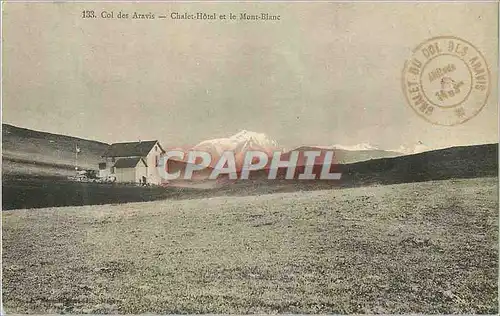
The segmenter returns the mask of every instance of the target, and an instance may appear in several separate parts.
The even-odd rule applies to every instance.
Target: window
[[[158,146],[155,146],[155,150],[157,153],[158,149]]]
[[[113,174],[115,173],[115,167],[111,167],[110,169],[110,173]]]

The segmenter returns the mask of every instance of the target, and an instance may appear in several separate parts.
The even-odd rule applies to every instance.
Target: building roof
[[[139,162],[140,161],[142,160],[143,164],[147,166],[146,162],[141,157],[137,157],[135,158],[122,158],[118,159],[114,165],[115,168],[135,168]]]
[[[124,157],[139,156],[143,157],[146,156],[157,142],[157,140],[150,141],[143,141],[135,142],[117,143],[111,144],[109,148],[104,152],[103,157]],[[163,153],[163,149],[159,146],[162,151]]]

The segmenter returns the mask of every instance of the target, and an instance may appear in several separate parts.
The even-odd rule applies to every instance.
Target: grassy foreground
[[[451,180],[334,190],[287,193],[242,197],[219,197],[204,199],[7,211],[3,213],[3,296],[6,313],[276,313],[497,313],[498,211],[498,178]]]

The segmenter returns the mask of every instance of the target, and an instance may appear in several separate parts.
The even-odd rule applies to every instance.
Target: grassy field
[[[271,194],[258,196],[226,197],[186,200],[7,211],[3,212],[3,296],[6,312],[15,313],[354,313],[497,313],[498,245],[498,178],[479,178],[330,190]]]

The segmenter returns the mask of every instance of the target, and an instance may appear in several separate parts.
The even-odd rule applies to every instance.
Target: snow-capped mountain
[[[202,141],[191,149],[208,152],[212,155],[212,162],[217,161],[224,151],[229,151],[234,152],[236,156],[243,156],[245,152],[252,150],[257,150],[266,152],[271,156],[273,151],[281,150],[280,149],[277,142],[263,133],[259,133],[246,130],[242,130],[237,133],[227,138],[220,138]]]
[[[246,130],[242,130],[237,133],[229,137],[212,139],[203,141],[191,148],[191,150],[197,150],[210,153],[212,160],[211,166],[215,165],[224,151],[232,151],[235,155],[237,167],[241,166],[244,159],[244,156],[247,151],[255,150],[267,152],[270,157],[274,151],[280,151],[286,153],[284,149],[278,145],[278,143],[265,134]],[[389,149],[383,149],[369,143],[365,142],[360,144],[346,145],[337,144],[326,146],[305,146],[295,149],[300,151],[309,150],[334,150],[337,163],[350,163],[359,161],[404,155],[422,152],[428,150],[427,146],[420,142],[411,146],[402,145],[397,149],[387,150]],[[286,160],[286,154],[282,159]]]
[[[351,151],[369,151],[378,150],[394,152],[405,154],[413,154],[428,151],[430,148],[421,142],[417,142],[416,144],[408,145],[402,145],[395,149],[385,149],[372,145],[368,143],[363,143],[352,145],[343,145],[337,144],[329,146],[313,146],[315,147],[325,149],[337,149]]]
[[[326,149],[338,149],[352,151],[374,150],[379,150],[379,148],[368,143],[359,143],[361,144],[351,145],[343,145],[337,144],[329,146],[314,146],[316,147]]]
[[[277,142],[263,133],[258,133],[245,130],[241,130],[241,131],[227,138],[220,138],[208,140],[201,142],[192,148],[196,150],[206,150],[221,155],[224,151],[243,152],[250,150],[263,150],[267,152],[275,150],[278,148]]]
[[[329,146],[316,146],[314,147],[325,149],[333,150],[338,149],[336,150],[355,151],[381,151],[394,153],[398,153],[407,155],[419,153],[431,150],[431,149],[420,141],[413,144],[408,144],[400,145],[398,148],[392,149],[381,148],[367,143],[363,143],[352,145],[343,145],[337,144]]]
[[[409,154],[414,154],[424,152],[430,150],[430,148],[421,142],[420,141],[415,144],[411,146],[402,145],[398,148],[392,151],[402,152],[400,153]]]
[[[350,145],[352,146],[347,146],[336,144],[332,146],[334,150],[335,149],[339,149],[355,151],[368,150],[378,150],[379,148],[368,143],[360,143],[362,144]]]

